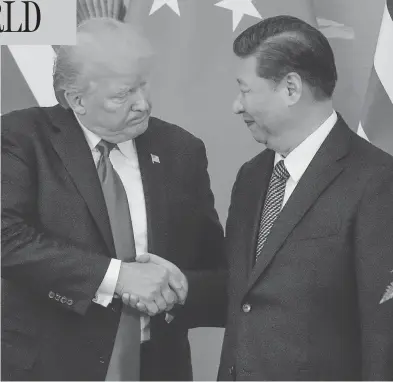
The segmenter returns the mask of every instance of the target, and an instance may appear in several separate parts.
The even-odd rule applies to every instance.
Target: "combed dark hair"
[[[284,15],[265,19],[242,32],[235,40],[233,46],[234,53],[239,57],[244,58],[254,55],[258,58],[258,67],[257,74],[261,77],[272,80],[278,83],[290,72],[296,72],[309,86],[316,100],[331,98],[337,81],[337,74],[333,52],[327,39],[320,31],[307,23],[295,17]]]

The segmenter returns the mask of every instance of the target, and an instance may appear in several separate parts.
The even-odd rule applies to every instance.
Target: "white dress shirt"
[[[280,160],[284,160],[284,163],[290,175],[287,181],[284,196],[282,207],[283,208],[306,170],[317,152],[333,128],[337,121],[337,113],[334,111],[325,122],[314,132],[310,135],[299,145],[284,158],[276,152],[274,164],[275,166]]]
[[[142,181],[137,153],[134,140],[130,140],[118,144],[110,153],[109,158],[115,170],[119,176],[125,189],[129,206],[133,229],[136,252],[136,256],[146,253],[148,248],[147,237],[147,228],[146,207]],[[120,269],[121,261],[117,259],[111,259],[110,265],[93,301],[98,304],[107,307],[114,297],[115,289]],[[96,147],[101,140],[101,138],[83,126],[77,117],[77,119],[83,131],[87,142],[90,148],[96,167],[101,156],[100,152]],[[144,342],[150,339],[150,316],[141,314],[141,341]]]

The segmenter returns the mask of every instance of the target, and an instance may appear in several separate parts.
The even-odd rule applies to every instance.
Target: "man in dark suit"
[[[62,105],[18,111],[2,116],[2,380],[188,380],[192,379],[188,329],[197,326],[224,326],[225,290],[223,264],[223,233],[216,213],[207,170],[206,152],[202,142],[181,128],[150,116],[151,106],[148,95],[147,76],[151,58],[148,43],[126,24],[111,19],[93,19],[78,27],[77,46],[63,46],[58,49],[54,72],[54,88]],[[122,295],[132,297],[131,304],[145,310],[145,315],[122,303]]]
[[[333,53],[326,38],[315,28],[294,17],[279,16],[264,20],[243,32],[234,42],[234,50],[239,59],[240,68],[238,78],[240,93],[234,104],[235,112],[242,115],[254,138],[268,148],[241,167],[233,189],[226,234],[226,244],[229,266],[229,310],[219,373],[219,380],[393,380],[393,294],[386,289],[393,280],[393,158],[350,131],[340,114],[334,111],[331,99],[337,78]]]

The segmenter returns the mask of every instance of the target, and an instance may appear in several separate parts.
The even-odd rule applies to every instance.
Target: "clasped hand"
[[[116,288],[116,294],[122,297],[123,303],[131,306],[146,314],[152,316],[165,311],[170,311],[176,303],[180,304],[184,304],[188,293],[188,283],[186,278],[177,266],[170,262],[154,254],[147,253],[137,257],[136,262],[128,263],[122,263]]]

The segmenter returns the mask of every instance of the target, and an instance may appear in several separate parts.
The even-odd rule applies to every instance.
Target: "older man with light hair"
[[[54,71],[54,88],[60,104],[50,108],[34,108],[13,112],[2,117],[2,278],[2,380],[192,380],[188,329],[197,326],[224,326],[225,284],[222,244],[223,234],[214,205],[208,173],[204,144],[182,128],[150,116],[149,77],[152,65],[152,50],[148,42],[130,26],[112,19],[102,18],[86,21],[78,27],[76,46],[59,46]]]

